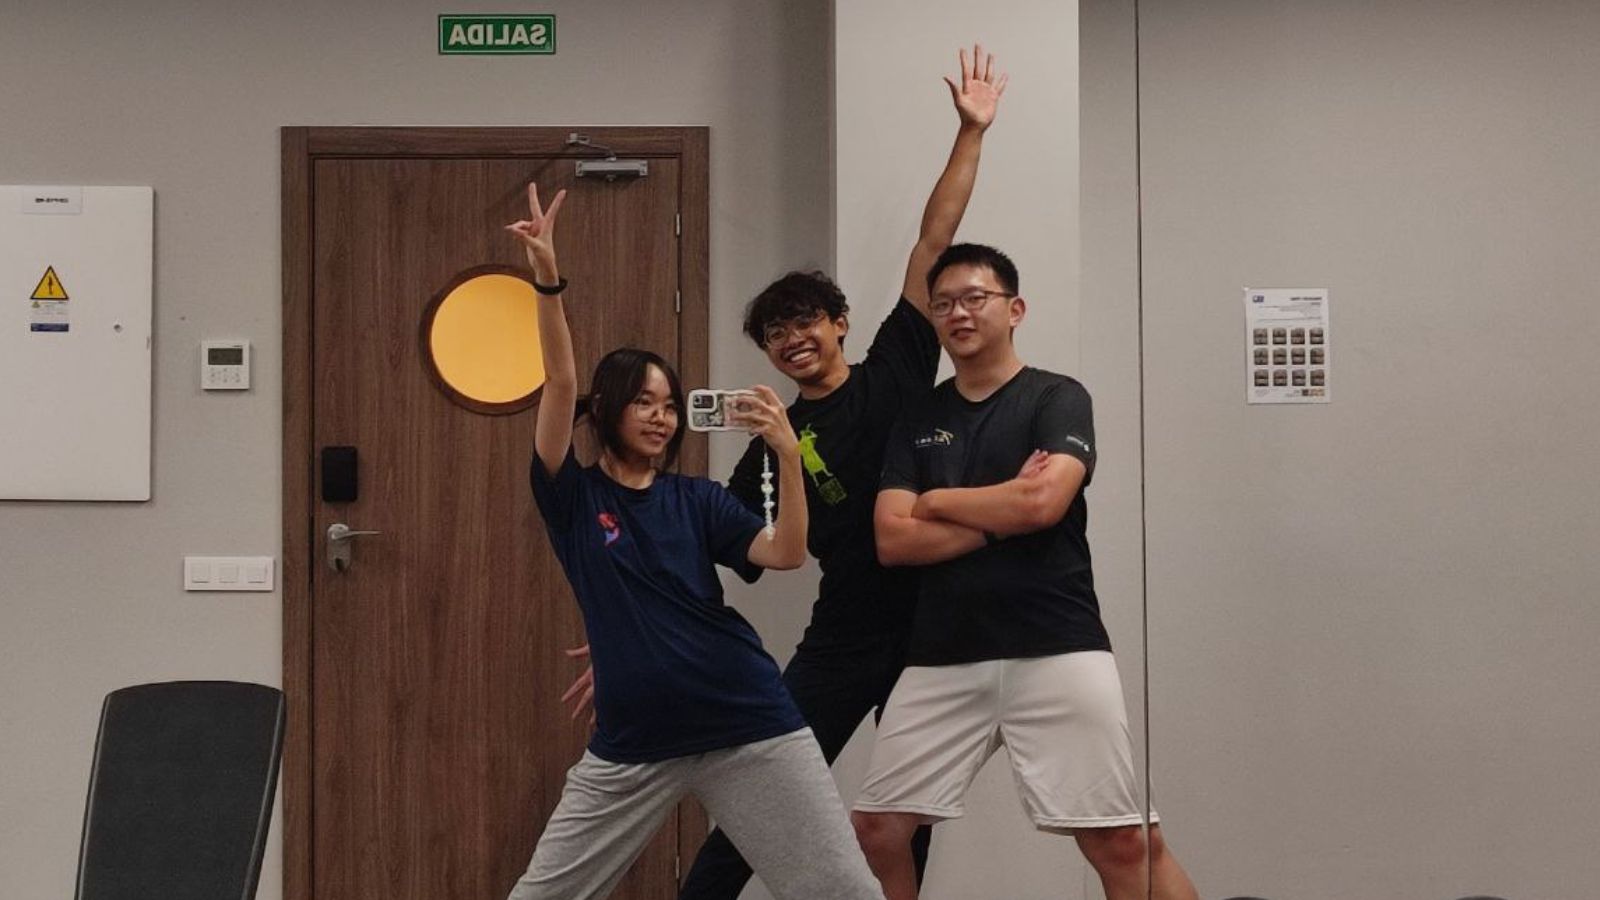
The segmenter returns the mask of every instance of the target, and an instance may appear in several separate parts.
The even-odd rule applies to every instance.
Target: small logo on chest
[[[596,517],[604,535],[604,545],[609,546],[620,537],[620,525],[614,515],[608,512],[602,512]]]
[[[914,447],[918,449],[937,446],[950,446],[955,436],[947,430],[940,428],[935,428],[932,432],[914,438]]]

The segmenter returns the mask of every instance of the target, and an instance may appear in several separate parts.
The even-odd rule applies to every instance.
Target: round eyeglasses
[[[826,316],[823,311],[818,310],[806,316],[801,316],[785,321],[769,323],[763,330],[763,347],[769,347],[780,344],[791,334],[799,338],[820,323]]]

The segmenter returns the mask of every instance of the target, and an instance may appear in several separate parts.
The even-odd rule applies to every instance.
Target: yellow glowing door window
[[[501,271],[464,274],[433,303],[424,323],[424,344],[435,375],[448,394],[468,408],[487,413],[513,412],[527,407],[545,378],[540,349],[536,314],[537,294],[527,279]]]

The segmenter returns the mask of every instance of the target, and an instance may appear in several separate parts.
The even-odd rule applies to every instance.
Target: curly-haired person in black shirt
[[[950,156],[925,205],[917,240],[908,258],[900,300],[876,332],[862,362],[847,364],[842,347],[850,327],[846,295],[822,273],[794,272],[777,279],[753,298],[746,311],[743,329],[778,371],[794,382],[800,396],[788,407],[788,417],[799,439],[810,520],[807,545],[823,572],[810,622],[782,677],[829,763],[837,757],[867,714],[881,710],[902,668],[916,594],[915,571],[883,568],[875,553],[872,516],[889,428],[900,411],[931,388],[937,372],[940,345],[928,318],[928,270],[953,240],[975,184],[984,134],[994,120],[1008,78],[996,70],[993,57],[977,46],[959,51],[960,80],[945,78],[960,121]],[[687,875],[678,900],[736,900],[751,876],[751,868],[720,829],[712,832]],[[760,510],[763,443],[753,439],[727,483],[731,493],[753,510]],[[926,860],[930,829],[922,827],[907,837],[918,882]],[[582,703],[587,674],[568,692]]]

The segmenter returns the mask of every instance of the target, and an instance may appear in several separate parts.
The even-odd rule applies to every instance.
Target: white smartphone
[[[743,431],[745,427],[729,423],[729,413],[739,409],[745,398],[752,398],[756,396],[754,392],[746,390],[695,389],[690,391],[688,398],[688,427],[693,431]]]

